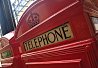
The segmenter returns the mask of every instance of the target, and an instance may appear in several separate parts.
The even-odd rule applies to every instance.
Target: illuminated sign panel
[[[2,53],[1,54],[1,58],[3,59],[8,58],[12,56],[12,52],[9,50],[6,51]]]
[[[39,48],[47,45],[55,43],[66,40],[73,38],[73,36],[70,25],[67,23],[62,25],[61,25],[55,28],[40,35],[27,41],[23,43],[24,45],[25,51],[29,51],[33,49]]]

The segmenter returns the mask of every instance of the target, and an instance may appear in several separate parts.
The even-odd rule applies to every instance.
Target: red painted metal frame
[[[39,67],[42,68],[63,68],[98,68],[98,53],[97,47],[98,49],[98,42],[97,44],[98,40],[96,39],[98,35],[95,34],[94,29],[91,22],[89,15],[89,13],[85,12],[85,10],[83,6],[83,1],[79,0],[38,0],[38,1],[31,5],[23,15],[21,18],[17,27],[16,30],[14,37],[10,40],[10,45],[12,46],[13,52],[13,57],[14,57],[13,61],[12,68],[34,68],[32,67],[39,68]],[[66,22],[70,24],[73,35],[73,38],[63,41],[52,44],[40,48],[29,50],[31,51],[25,51],[23,43],[28,40],[36,37],[52,29],[65,23],[67,23]],[[31,28],[29,26],[26,21],[27,21],[28,16],[32,13],[38,13],[39,15],[39,17],[40,23],[35,26]]]

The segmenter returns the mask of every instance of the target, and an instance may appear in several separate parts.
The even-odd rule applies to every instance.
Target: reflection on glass
[[[98,18],[96,17],[91,17],[93,23],[95,28],[95,30],[98,34]]]

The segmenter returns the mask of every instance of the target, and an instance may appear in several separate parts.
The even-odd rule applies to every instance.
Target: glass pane
[[[91,17],[93,23],[95,28],[95,30],[98,34],[98,18],[96,17]]]

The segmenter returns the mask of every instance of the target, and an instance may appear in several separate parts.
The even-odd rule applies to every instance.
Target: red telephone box
[[[98,68],[98,46],[98,27],[96,20],[98,19],[96,13],[95,15],[93,14],[94,12],[89,9],[86,1],[78,0],[38,0],[30,6],[25,12],[21,18],[17,27],[15,33],[14,37],[10,40],[10,45],[12,46],[13,56],[14,56],[13,63],[13,68],[22,68],[20,67],[27,68],[47,68],[45,67],[52,68]]]

